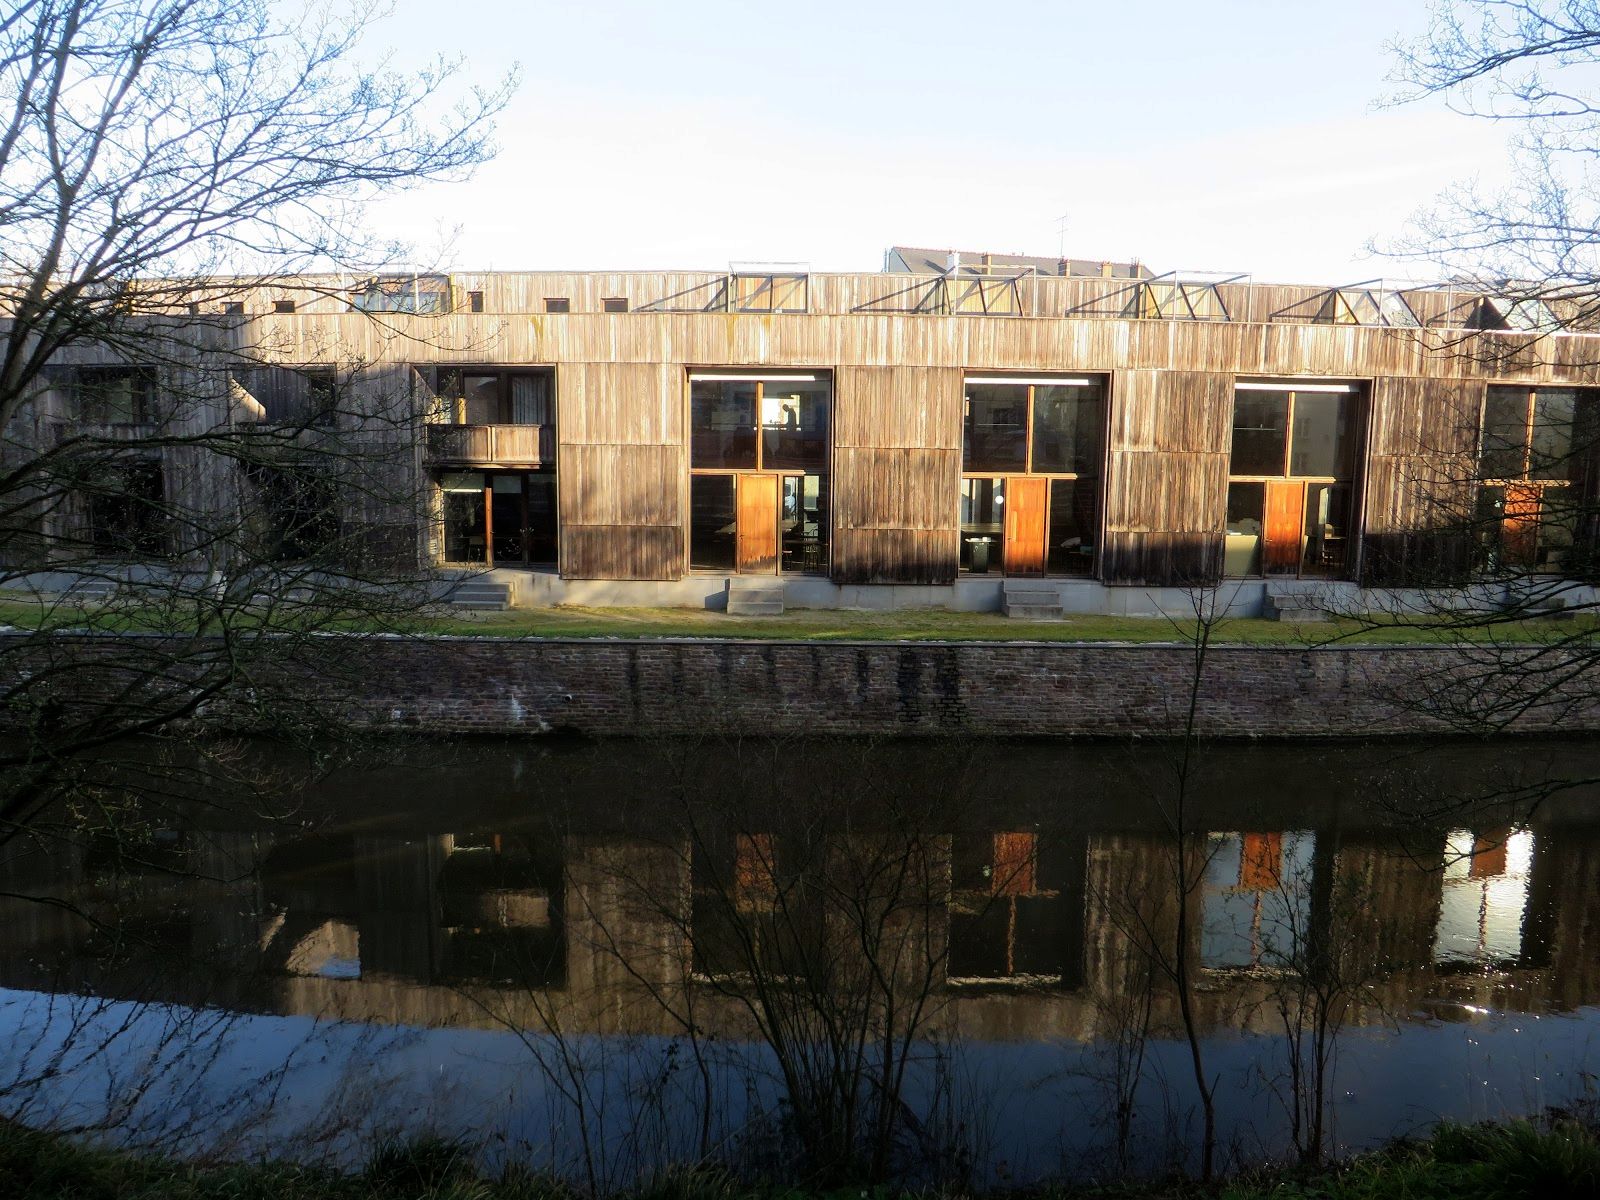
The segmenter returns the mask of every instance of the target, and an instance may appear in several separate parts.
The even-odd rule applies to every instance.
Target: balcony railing
[[[541,467],[553,465],[555,457],[555,439],[553,425],[471,425],[431,424],[426,427],[426,446],[429,459],[437,463]]]

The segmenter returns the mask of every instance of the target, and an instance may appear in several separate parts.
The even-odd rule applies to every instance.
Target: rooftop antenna
[[[1058,228],[1058,258],[1065,258],[1065,240],[1069,214],[1063,214],[1056,219],[1056,223]]]

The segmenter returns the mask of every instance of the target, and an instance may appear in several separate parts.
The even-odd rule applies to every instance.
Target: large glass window
[[[1235,393],[1223,567],[1227,575],[1292,575],[1339,578],[1350,570],[1358,448],[1361,433],[1362,391],[1355,383],[1240,381]]]
[[[964,469],[971,471],[995,471],[1024,470],[1027,462],[1029,388],[1025,385],[990,385],[969,383],[966,389],[963,455]]]
[[[1280,476],[1287,473],[1286,458],[1290,393],[1286,391],[1240,391],[1235,398],[1230,465],[1230,473],[1234,475]]]
[[[1573,486],[1579,461],[1595,449],[1596,391],[1583,389],[1496,385],[1488,388],[1484,406],[1479,457],[1480,488],[1477,517],[1480,542],[1480,565],[1490,570],[1505,569],[1552,573],[1563,571],[1571,552],[1578,523]]]
[[[696,475],[691,478],[690,495],[690,565],[692,569],[733,571],[736,559],[737,513],[735,501],[736,476],[730,475]]]
[[[721,571],[827,573],[828,564],[831,378],[808,372],[742,372],[731,370],[698,372],[690,376],[690,464],[691,470],[690,569]]]
[[[760,387],[757,381],[701,379],[693,382],[691,390],[691,467],[698,468],[755,469],[758,464],[758,445],[756,413],[760,398]]]
[[[977,573],[1005,571],[1015,574],[1092,575],[1098,546],[1100,478],[1106,416],[1104,379],[1097,377],[1042,377],[974,376],[965,379],[961,557],[961,569]],[[1009,524],[1004,511],[1008,501],[1014,507]],[[1030,485],[1019,481],[1029,477],[1045,477]]]
[[[444,559],[448,562],[507,565],[554,565],[557,561],[556,486],[554,471],[501,471],[497,472],[449,472],[440,477]]]
[[[440,371],[438,391],[445,403],[449,422],[460,425],[554,425],[554,393],[552,372],[545,370],[505,370],[490,368],[466,368]]]
[[[976,573],[1001,572],[1004,566],[1004,478],[966,478],[962,480],[960,503],[960,568]]]

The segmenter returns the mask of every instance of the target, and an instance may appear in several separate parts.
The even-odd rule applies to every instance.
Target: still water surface
[[[843,1144],[879,1174],[993,1184],[1193,1165],[1200,1125],[1185,1007],[1216,1095],[1219,1150],[1232,1161],[1361,1148],[1440,1120],[1496,1118],[1591,1102],[1600,1051],[1600,795],[1561,783],[1593,772],[1586,742],[1227,747],[1207,748],[1186,791],[1165,747],[854,744],[775,740],[657,744],[408,743],[328,773],[258,746],[228,758],[226,774],[150,765],[174,796],[145,795],[125,837],[52,837],[0,852],[0,1112],[185,1152],[356,1159],[375,1136],[400,1131],[466,1136],[490,1162],[514,1158],[605,1191],[667,1164],[713,1159],[752,1173],[794,1174]]]

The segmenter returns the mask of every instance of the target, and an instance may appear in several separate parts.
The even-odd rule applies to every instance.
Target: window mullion
[[[1286,425],[1282,477],[1287,478],[1291,477],[1292,455],[1292,445],[1294,433],[1294,419],[1297,393],[1291,389],[1288,393],[1288,399],[1286,411]]]
[[[1031,384],[1027,388],[1027,402],[1025,408],[1025,426],[1024,430],[1025,446],[1025,458],[1024,465],[1025,473],[1033,473],[1033,445],[1032,434],[1034,427],[1034,413],[1036,386]]]

